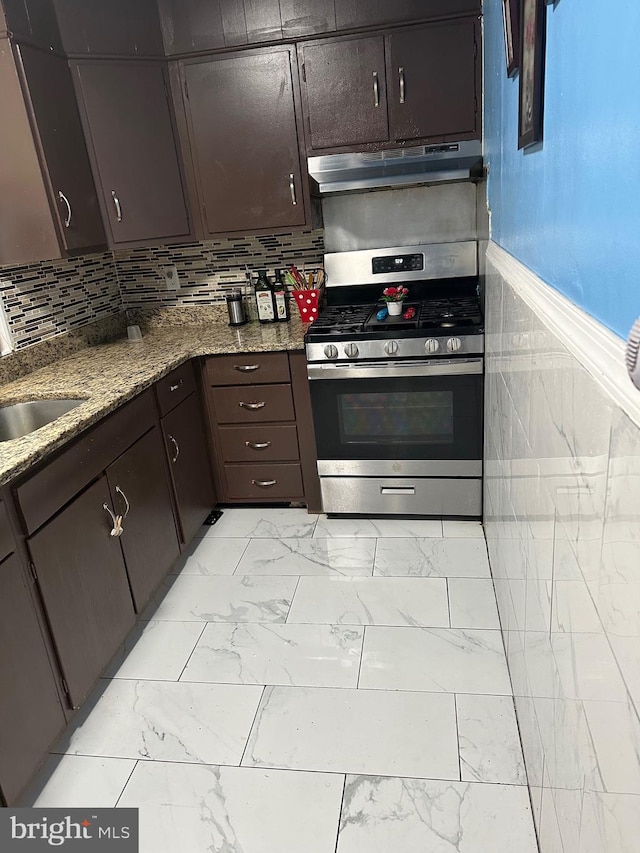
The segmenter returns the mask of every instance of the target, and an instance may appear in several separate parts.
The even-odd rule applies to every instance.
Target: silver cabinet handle
[[[374,103],[374,107],[379,107],[380,103],[380,95],[379,84],[378,73],[374,71],[373,74],[373,81]]]
[[[263,408],[266,406],[266,402],[263,401],[259,402],[248,402],[240,401],[239,404],[240,407],[250,410],[258,410]]]
[[[387,487],[381,486],[380,491],[381,495],[406,495],[408,496],[415,495],[415,487]]]
[[[179,389],[182,385],[183,383],[183,379],[180,379],[178,383],[174,385],[170,385],[170,392],[174,392]]]
[[[405,83],[404,67],[399,67],[398,72],[399,70],[399,79],[400,99],[400,103],[403,104],[405,103],[405,96],[406,92]]]
[[[234,370],[241,372],[252,372],[258,370],[261,366],[258,364],[250,364],[246,365],[234,365]]]
[[[103,509],[109,514],[112,524],[112,528],[110,532],[110,537],[119,537],[123,534],[122,520],[122,516],[116,516],[110,508],[107,503],[103,503]]]
[[[277,480],[273,479],[274,480],[258,480],[252,479],[251,484],[256,486],[263,487],[269,487],[273,486],[277,484]]]
[[[296,191],[295,184],[295,178],[293,173],[289,173],[289,186],[291,198],[292,205],[297,205]]]
[[[120,201],[114,189],[111,193],[113,199],[116,211],[117,221],[121,223],[123,218],[122,215],[122,210],[121,206]]]
[[[68,229],[70,226],[72,218],[72,209],[70,203],[68,199],[62,191],[58,191],[58,196],[59,200],[64,202],[67,208],[67,215],[64,221],[64,227]]]
[[[261,442],[257,442],[245,441],[245,447],[256,450],[261,450],[266,449],[271,446],[271,441]]]
[[[126,506],[124,516],[121,517],[124,519],[128,516],[130,509],[130,504],[126,495],[122,489],[117,485],[115,489],[116,493],[120,494],[124,500]]]
[[[177,461],[180,453],[180,449],[178,444],[175,438],[169,433],[168,438],[173,444],[175,448],[175,455],[171,459],[172,463],[178,462]]]

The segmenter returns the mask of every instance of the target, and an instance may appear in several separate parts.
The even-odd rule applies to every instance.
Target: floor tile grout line
[[[241,576],[237,574],[238,570],[243,559],[251,543],[252,539],[247,536],[245,548],[243,550],[231,576]]]
[[[334,851],[334,853],[338,853],[338,847],[340,839],[340,833],[342,821],[342,817],[344,806],[345,801],[346,785],[346,780],[347,776],[346,772],[343,776],[343,781],[342,792],[339,809],[338,810],[338,821],[336,833],[336,841]]]
[[[177,683],[182,683],[181,680],[184,673],[192,658],[195,651],[198,646],[209,623],[205,623],[197,639],[195,644],[192,649],[181,671],[179,676],[176,680]]]
[[[249,729],[245,744],[237,766],[241,767],[250,741],[253,730],[259,715],[261,713],[261,709],[264,697],[267,690],[267,686],[262,684],[262,691],[259,698],[251,725]]]
[[[125,782],[115,803],[114,808],[117,808],[126,788],[129,783],[134,772],[138,766],[140,760],[136,759],[134,762],[134,765]]]

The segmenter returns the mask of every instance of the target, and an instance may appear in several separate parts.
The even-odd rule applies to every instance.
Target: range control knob
[[[425,348],[426,352],[430,354],[434,354],[438,352],[440,348],[440,342],[436,339],[428,339],[425,343]]]
[[[462,341],[458,337],[453,337],[447,340],[447,348],[449,352],[458,352],[462,347]]]
[[[354,343],[346,343],[344,350],[346,356],[350,358],[355,358],[358,356],[359,352],[357,345]]]
[[[399,346],[397,341],[393,340],[390,340],[385,343],[384,348],[385,353],[390,356],[394,355],[398,352]]]
[[[336,359],[338,356],[338,348],[334,345],[328,345],[324,347],[324,353],[327,358],[332,359]]]

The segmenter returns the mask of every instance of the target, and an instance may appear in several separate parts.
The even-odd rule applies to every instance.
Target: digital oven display
[[[395,272],[400,273],[411,271],[420,271],[424,269],[424,254],[412,254],[389,256],[377,256],[372,259],[372,270],[373,274],[386,274]]]

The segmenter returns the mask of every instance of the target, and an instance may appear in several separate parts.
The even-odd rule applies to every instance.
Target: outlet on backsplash
[[[178,291],[180,286],[177,267],[174,263],[174,265],[164,267],[164,275],[165,289],[168,291]]]

